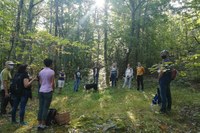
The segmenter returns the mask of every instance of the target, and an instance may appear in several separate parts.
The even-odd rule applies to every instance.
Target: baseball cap
[[[163,56],[169,56],[169,52],[166,50],[162,50],[164,51],[161,51],[160,55]]]
[[[15,64],[11,61],[6,61],[5,65],[13,65]]]

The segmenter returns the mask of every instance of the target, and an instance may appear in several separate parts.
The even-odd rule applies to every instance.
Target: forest
[[[69,93],[63,89],[63,94],[55,94],[55,100],[52,105],[61,111],[65,111],[62,106],[67,108],[71,113],[71,125],[66,127],[56,127],[48,131],[53,132],[69,132],[73,133],[84,132],[187,132],[199,132],[200,108],[199,100],[200,82],[200,0],[0,0],[0,70],[3,69],[6,61],[10,60],[17,64],[28,64],[30,67],[30,75],[37,75],[43,66],[43,59],[48,58],[53,60],[53,69],[57,78],[60,70],[64,69],[66,76],[66,87]],[[148,105],[156,91],[157,81],[157,74],[154,70],[152,71],[154,65],[162,61],[159,54],[163,50],[167,50],[172,61],[178,73],[176,80],[172,84],[172,88],[175,88],[172,98],[179,99],[172,104],[177,104],[174,110],[179,110],[173,113],[170,117],[151,116],[151,112],[144,111]],[[101,93],[90,93],[80,92],[80,95],[74,95],[72,91],[73,85],[73,74],[79,66],[83,77],[83,81],[89,83],[91,79],[91,71],[95,64],[101,66],[100,72],[99,85],[102,91]],[[127,64],[130,64],[134,71],[135,76],[138,61],[145,69],[145,81],[146,95],[128,90],[124,91],[120,90]],[[29,127],[27,128],[11,127],[10,122],[5,122],[6,118],[0,118],[0,132],[32,132],[36,131]],[[119,81],[116,92],[110,88],[109,82],[110,66],[115,62],[119,71]],[[125,112],[132,107],[138,111],[139,117],[135,119],[145,119],[138,123],[133,120],[127,120],[125,115],[119,116],[121,110]],[[31,111],[32,107],[37,108],[37,98],[28,107],[29,124],[32,121],[31,127],[36,123],[36,112]],[[122,109],[116,105],[124,100],[123,96],[133,102],[136,100],[136,105],[130,103]],[[100,109],[93,109],[98,102],[106,104]],[[68,104],[58,106],[59,100],[64,101]],[[117,127],[113,129],[112,124],[117,121]],[[173,121],[168,120],[174,116],[172,115],[177,115]],[[152,120],[161,126],[154,126]],[[133,87],[136,91],[136,83],[134,82]],[[99,112],[98,120],[94,119]],[[110,108],[112,101],[114,109]],[[96,125],[89,123],[97,121]],[[38,97],[35,89],[34,96]],[[82,103],[81,98],[87,99]],[[92,112],[93,116],[86,116]],[[74,105],[79,100],[78,106]],[[192,115],[190,120],[187,115]],[[102,110],[108,110],[108,114]],[[107,129],[105,123],[109,125]],[[182,128],[181,122],[184,123]],[[142,98],[146,99],[146,103]],[[191,122],[193,126],[189,126]]]

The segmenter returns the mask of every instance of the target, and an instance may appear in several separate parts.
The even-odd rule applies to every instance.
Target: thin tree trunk
[[[105,2],[104,13],[104,18],[105,16],[104,21],[104,60],[105,64],[106,76],[106,80],[105,78],[107,86],[109,83],[109,71],[108,67],[109,69],[108,65],[107,54],[107,49],[108,35],[108,23],[107,25],[108,21],[107,23],[108,19],[108,1]]]
[[[58,6],[58,0],[55,0],[55,19],[56,17],[55,22],[55,36],[58,36],[58,31],[59,21],[58,18],[59,20],[58,15],[58,11],[59,13]]]
[[[11,40],[11,48],[9,52],[8,59],[9,59],[9,61],[12,56],[15,57],[16,60],[15,51],[15,47],[17,46],[17,42],[19,41],[20,25],[20,23],[21,15],[24,3],[24,0],[20,0],[18,5],[17,18],[16,17],[15,31],[16,32],[12,33]]]
[[[32,30],[32,10],[34,6],[34,0],[30,0],[28,12],[27,16],[27,20],[26,24],[25,33],[27,33],[27,32]]]
[[[49,33],[52,34],[52,30],[53,20],[53,0],[51,0],[50,3],[50,21],[49,26],[50,24],[49,28],[50,26]]]
[[[137,20],[138,20],[137,23],[136,38],[136,46],[135,59],[135,63],[136,65],[139,59],[139,52],[140,54],[141,55],[142,54],[140,50],[140,27],[141,29],[140,24],[141,12],[141,8],[138,9]],[[141,0],[138,2],[140,3],[141,1]],[[140,56],[141,57],[143,56]]]

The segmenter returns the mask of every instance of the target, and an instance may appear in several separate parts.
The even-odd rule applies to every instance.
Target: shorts
[[[65,81],[63,80],[58,80],[58,88],[63,88],[65,83]]]

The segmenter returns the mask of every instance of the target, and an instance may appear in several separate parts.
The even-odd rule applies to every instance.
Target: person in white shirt
[[[130,66],[130,63],[129,65],[128,63],[127,68],[125,72],[125,78],[123,86],[123,88],[127,85],[130,90],[131,86],[131,81],[133,77],[133,70]]]

